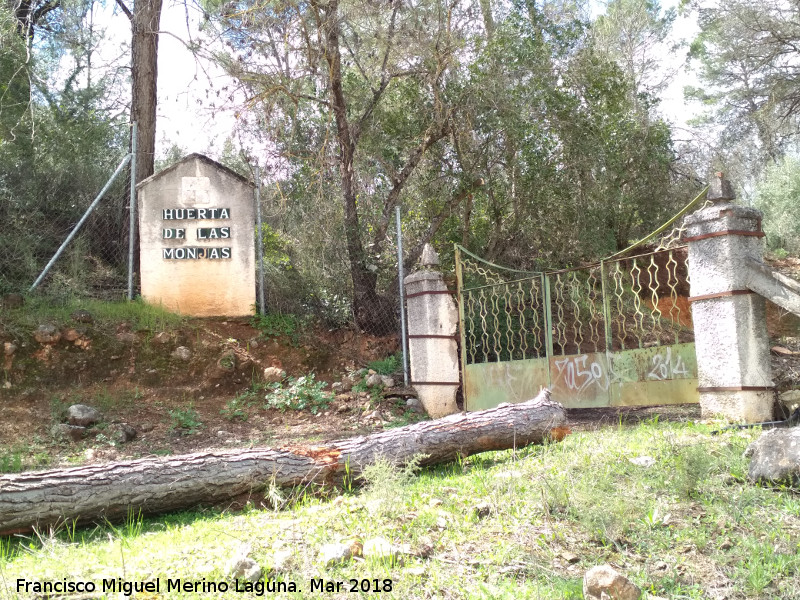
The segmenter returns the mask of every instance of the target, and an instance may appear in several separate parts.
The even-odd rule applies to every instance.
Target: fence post
[[[766,310],[764,298],[752,292],[747,285],[748,270],[742,267],[747,259],[760,260],[763,254],[760,210],[731,204],[735,197],[730,183],[717,172],[706,197],[712,204],[686,217],[686,239],[689,247],[690,298],[694,327],[701,411],[704,417],[718,415],[735,421],[754,422],[769,420],[773,414],[774,386],[771,377],[768,335],[766,329]]]
[[[264,278],[263,249],[263,237],[260,194],[261,181],[259,165],[254,165],[255,191],[255,211],[257,232],[256,233],[256,254],[258,265],[258,292],[259,314],[264,315],[265,311]]]
[[[420,259],[423,269],[407,276],[405,280],[408,315],[408,336],[410,349],[411,385],[416,389],[420,401],[428,414],[433,418],[438,418],[457,412],[456,395],[460,383],[457,350],[458,313],[440,272],[434,269],[439,265],[439,258],[431,246],[426,244]]]
[[[409,382],[408,347],[406,319],[406,314],[404,284],[404,270],[403,259],[402,236],[400,207],[396,206],[396,220],[397,242],[399,292],[401,325],[401,341],[403,368],[404,386],[408,388]]]
[[[137,122],[133,122],[132,124],[130,181],[129,232],[128,267],[128,301],[133,300],[134,286],[134,264],[136,220],[136,209],[137,205],[136,188],[136,165],[137,143]]]

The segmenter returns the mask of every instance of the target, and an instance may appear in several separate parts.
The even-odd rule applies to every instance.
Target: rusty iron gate
[[[526,272],[502,267],[483,260],[457,245],[456,256],[461,345],[461,360],[466,410],[481,410],[506,402],[521,402],[534,397],[543,385],[552,389],[553,398],[567,407],[638,406],[698,402],[697,368],[688,289],[687,249],[683,246],[603,261],[587,267],[549,272]]]

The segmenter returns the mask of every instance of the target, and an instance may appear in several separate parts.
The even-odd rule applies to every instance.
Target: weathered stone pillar
[[[459,384],[459,371],[456,336],[458,324],[458,313],[454,302],[443,280],[441,273],[433,269],[440,264],[438,256],[430,245],[426,245],[421,258],[422,269],[406,277],[404,281],[406,293],[411,380],[411,384],[416,390],[420,401],[431,418],[438,418],[457,412],[456,395]]]
[[[765,299],[748,289],[747,259],[761,260],[763,249],[760,211],[730,203],[735,197],[730,183],[718,172],[706,197],[714,203],[686,217],[686,237],[689,247],[689,271],[691,286],[691,297],[697,359],[701,410],[704,417],[716,415],[740,422],[755,422],[769,420],[772,415],[774,385],[771,378],[768,335],[767,337]]]

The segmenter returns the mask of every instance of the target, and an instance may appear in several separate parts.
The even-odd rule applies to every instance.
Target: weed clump
[[[315,380],[315,375],[311,373],[297,378],[289,377],[285,384],[279,382],[267,385],[267,389],[271,390],[266,397],[266,408],[273,408],[281,410],[308,410],[315,414],[324,409],[335,399],[331,393],[324,390],[327,383]]]

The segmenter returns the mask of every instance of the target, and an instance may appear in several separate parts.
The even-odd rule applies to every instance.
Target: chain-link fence
[[[124,148],[98,158],[94,164],[58,164],[48,171],[48,164],[16,165],[14,170],[0,174],[0,296],[12,293],[27,293],[33,287],[55,300],[79,297],[106,299],[119,299],[126,296],[128,288],[130,183],[131,175],[130,156]]]

